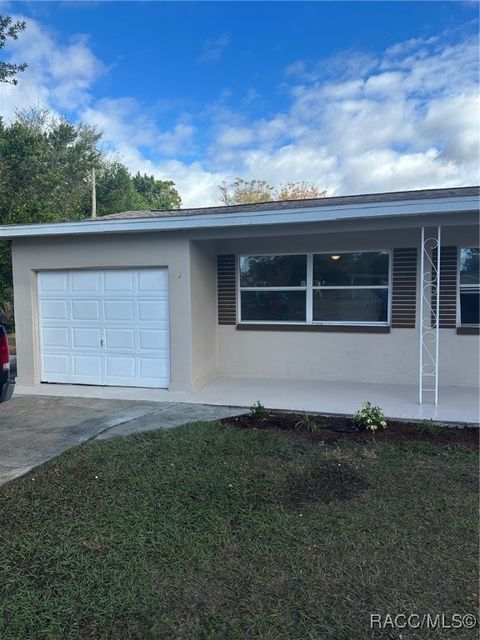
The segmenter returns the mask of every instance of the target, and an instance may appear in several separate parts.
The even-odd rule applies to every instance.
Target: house
[[[218,376],[408,384],[418,384],[425,402],[434,402],[438,384],[477,386],[479,377],[478,339],[479,329],[479,187],[464,187],[335,197],[312,200],[276,202],[167,211],[127,212],[83,221],[0,227],[0,239],[12,239],[18,373],[17,384],[30,386],[51,383],[153,387],[184,391],[196,389]]]

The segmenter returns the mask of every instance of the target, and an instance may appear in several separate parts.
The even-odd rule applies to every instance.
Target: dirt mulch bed
[[[444,425],[440,423],[420,422],[409,422],[397,420],[387,420],[387,429],[376,432],[374,436],[371,432],[354,430],[352,418],[347,416],[309,414],[318,429],[313,432],[297,425],[298,421],[302,419],[302,414],[290,412],[268,411],[265,419],[259,419],[249,414],[232,417],[222,421],[239,428],[268,429],[280,429],[287,432],[297,438],[305,439],[315,444],[325,444],[340,441],[349,440],[362,443],[372,442],[373,437],[378,442],[404,443],[414,441],[442,445],[460,444],[470,449],[479,450],[479,427],[471,426],[456,427]]]

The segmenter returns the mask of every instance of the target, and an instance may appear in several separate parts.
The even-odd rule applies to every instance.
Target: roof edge
[[[89,220],[27,225],[9,225],[0,227],[0,238],[6,239],[47,236],[105,234],[158,231],[181,231],[205,229],[282,225],[302,223],[390,218],[397,217],[398,219],[428,215],[437,215],[467,213],[477,213],[479,209],[478,187],[477,192],[456,196],[416,199],[406,199],[386,202],[381,200],[374,202],[333,204],[329,206],[258,210],[246,212],[242,209],[235,212],[215,213],[202,213],[188,216],[182,215],[106,219],[100,218]]]
[[[464,195],[475,195],[480,196],[480,186],[467,186],[463,187],[441,188],[369,193],[365,194],[351,194],[343,196],[327,196],[319,198],[288,200],[265,201],[253,203],[177,209],[155,209],[143,211],[126,211],[102,216],[102,219],[145,218],[165,217],[175,215],[197,215],[215,213],[232,213],[271,210],[292,210],[302,208],[326,207],[347,204],[362,204],[378,202],[396,202],[402,200],[419,200],[433,198],[443,198],[458,197]]]

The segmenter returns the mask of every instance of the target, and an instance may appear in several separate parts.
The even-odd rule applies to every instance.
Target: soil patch
[[[293,437],[305,439],[315,444],[326,444],[339,441],[349,440],[362,443],[370,443],[373,438],[378,442],[406,443],[414,441],[442,445],[460,444],[470,449],[479,450],[479,428],[474,426],[457,427],[428,421],[420,422],[412,422],[397,420],[387,420],[387,429],[378,431],[374,435],[370,432],[354,430],[352,418],[347,416],[310,414],[315,426],[312,432],[297,424],[302,417],[300,413],[276,411],[267,411],[266,415],[263,420],[249,414],[224,419],[223,422],[241,428],[266,429],[279,429],[287,432]]]
[[[347,463],[330,460],[325,460],[320,463],[299,473],[292,473],[286,484],[285,502],[290,506],[300,506],[315,502],[328,503],[328,502],[349,500],[362,491],[368,488],[369,484],[360,474]]]

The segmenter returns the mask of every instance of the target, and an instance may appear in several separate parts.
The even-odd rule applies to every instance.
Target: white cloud
[[[36,21],[15,15],[13,19],[26,19],[27,27],[17,41],[10,41],[4,50],[11,60],[17,63],[27,61],[28,69],[19,76],[19,83],[15,86],[0,84],[0,111],[7,120],[13,117],[15,110],[24,107],[48,107],[55,111],[67,110],[75,111],[90,101],[90,91],[94,83],[105,72],[105,66],[92,52],[85,36],[78,36],[66,44],[59,44],[55,37]]]
[[[106,68],[94,55],[86,39],[79,37],[64,45],[34,21],[29,21],[28,37],[22,37],[11,51],[17,61],[28,60],[30,67],[17,87],[0,86],[0,113],[11,116],[14,106],[47,106],[59,110],[65,109],[103,130],[105,147],[118,155],[132,171],[142,171],[176,182],[185,206],[206,206],[218,203],[218,185],[237,176],[264,179],[275,185],[292,180],[306,180],[335,194],[462,185],[478,183],[479,141],[478,41],[471,39],[452,43],[448,34],[396,43],[377,56],[355,51],[344,52],[309,66],[305,61],[294,62],[283,71],[288,81],[288,106],[266,117],[254,118],[242,110],[268,98],[258,94],[258,87],[232,107],[234,94],[225,91],[214,104],[204,106],[196,116],[181,115],[166,128],[153,108],[127,96],[95,100],[92,86]],[[227,36],[206,41],[199,62],[219,60],[229,43]]]
[[[223,35],[216,38],[207,39],[203,44],[202,51],[198,58],[198,62],[203,63],[217,61],[221,59],[226,48],[230,43],[230,39],[227,35]]]
[[[332,79],[330,73],[321,75],[319,64],[310,71],[303,65],[293,65],[289,72],[300,76],[291,89],[292,101],[290,109],[266,122],[250,125],[255,131],[256,148],[239,155],[243,163],[244,175],[277,181],[285,178],[304,179],[328,185],[330,193],[345,193],[448,186],[478,183],[479,140],[478,43],[472,39],[452,45],[443,43],[436,37],[409,41],[392,47],[375,61],[370,57],[365,58],[366,67],[362,69],[359,63],[363,56],[355,53],[353,62],[341,65],[344,55],[335,57],[335,68],[339,70],[338,79]],[[269,131],[269,153],[265,152],[265,131]]]
[[[297,60],[284,68],[284,74],[288,77],[297,77],[301,76],[305,73],[306,69],[306,65],[305,61],[301,60]]]
[[[253,140],[253,132],[251,129],[244,127],[225,127],[219,134],[216,141],[220,146],[233,147],[245,145],[251,143]]]

